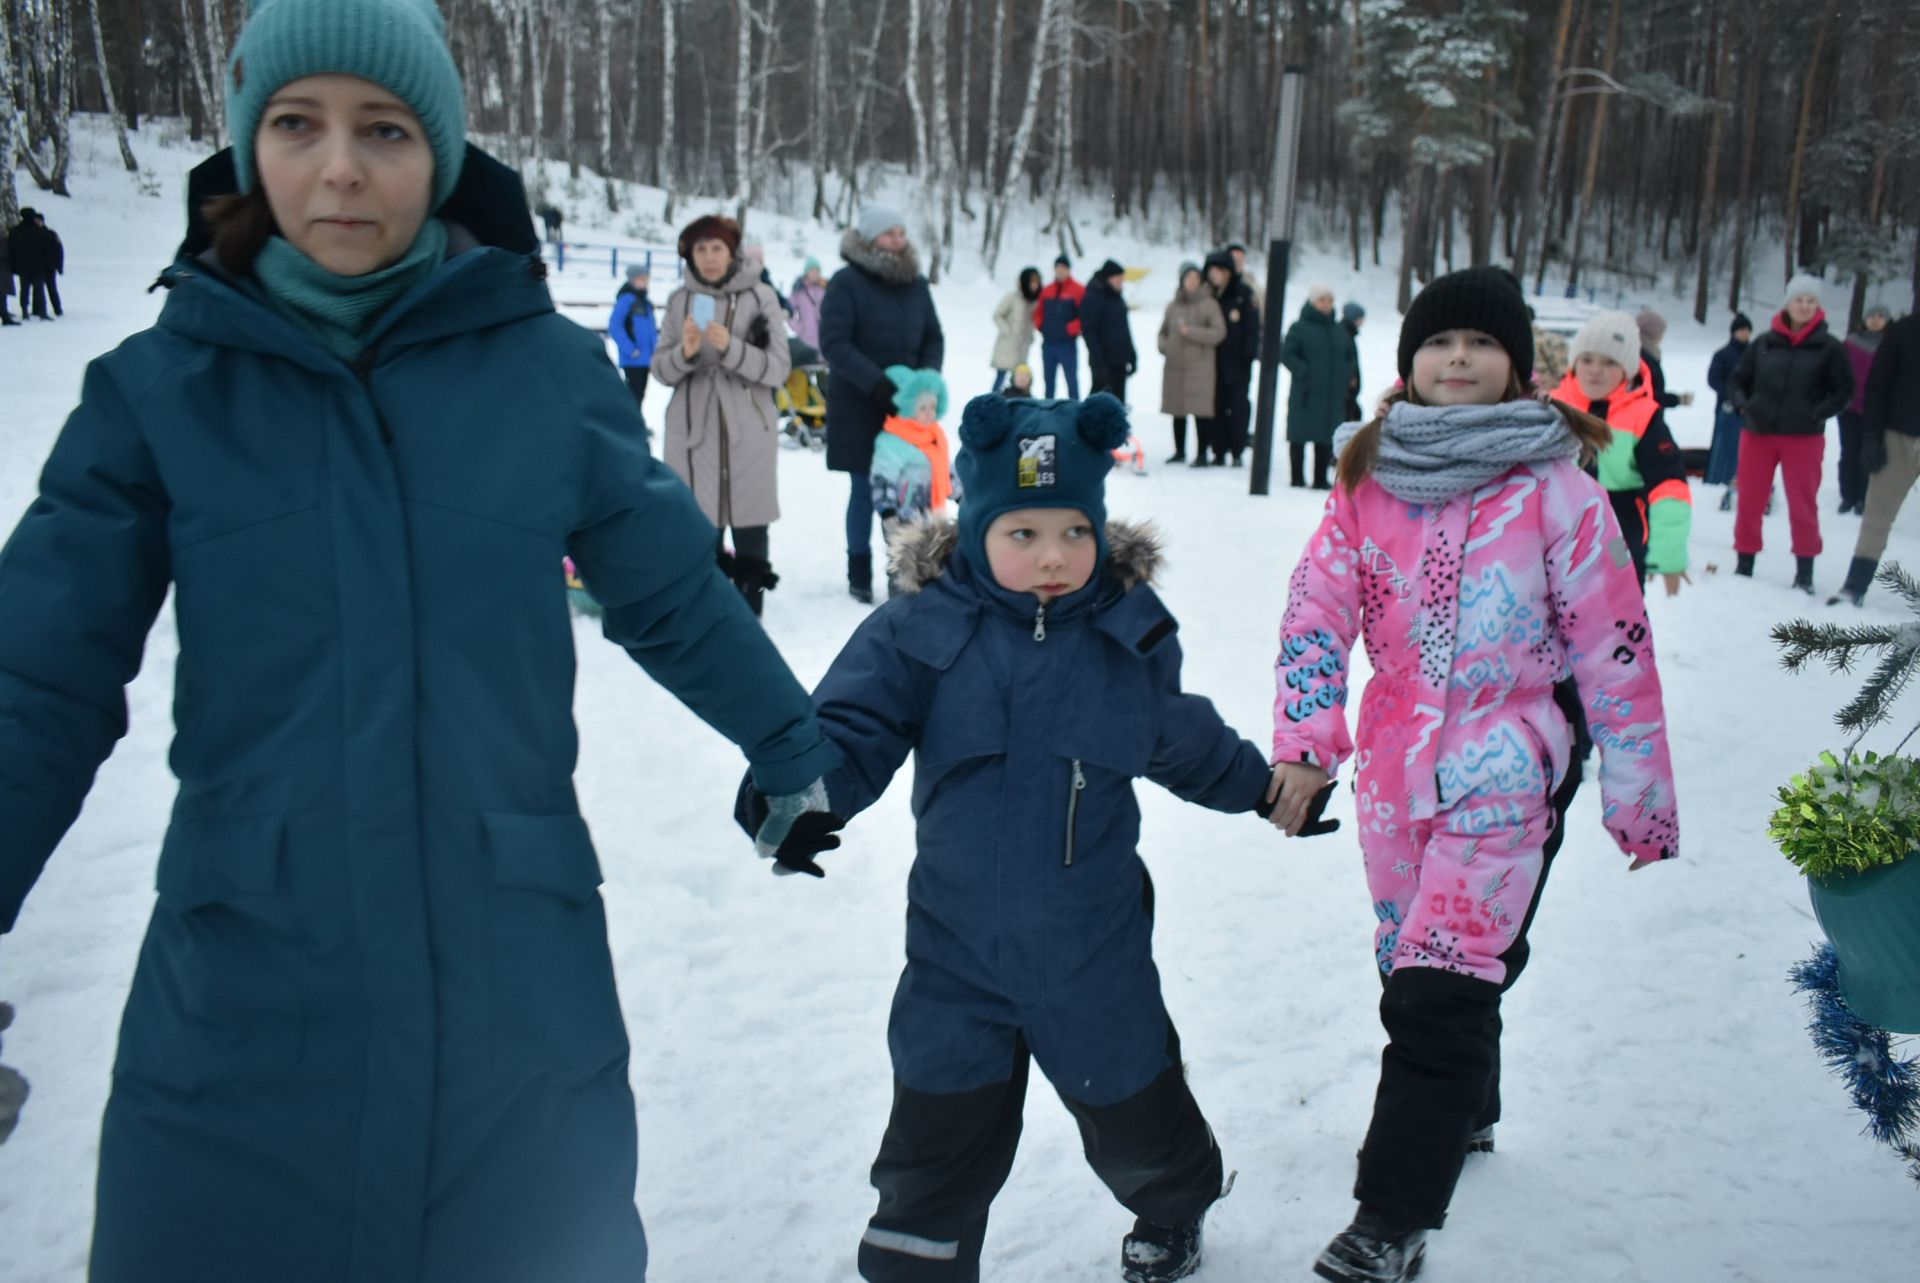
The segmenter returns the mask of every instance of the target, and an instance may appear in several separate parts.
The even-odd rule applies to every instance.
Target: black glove
[[[894,413],[896,409],[895,399],[899,390],[890,378],[882,375],[875,384],[872,391],[873,398],[882,405],[888,414]]]
[[[746,334],[747,341],[758,348],[765,349],[770,345],[770,328],[768,318],[763,314],[755,316],[749,324]]]
[[[28,1084],[22,1076],[10,1068],[0,1064],[0,1144],[4,1143],[12,1133],[17,1123],[20,1111],[29,1093]],[[12,1022],[14,1010],[10,1003],[0,1003],[0,1031],[6,1029]]]
[[[1324,820],[1322,816],[1336,788],[1336,783],[1331,781],[1310,799],[1301,829],[1296,837],[1311,837],[1324,835],[1337,831],[1341,826],[1339,819]],[[1263,795],[1254,812],[1269,823],[1279,804],[1278,796],[1270,804]]]
[[[758,853],[775,860],[775,874],[803,873],[822,879],[826,874],[813,857],[842,846],[838,833],[847,821],[832,812],[816,809],[804,810],[792,819],[777,845],[768,849],[773,835],[767,833],[774,800],[754,786],[750,771],[743,779],[736,797],[735,820],[753,840]]]
[[[1862,431],[1860,445],[1860,468],[1864,474],[1871,475],[1880,471],[1888,463],[1888,454],[1886,446],[1885,429],[1868,429]]]

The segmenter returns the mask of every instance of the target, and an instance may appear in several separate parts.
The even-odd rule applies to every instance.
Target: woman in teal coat
[[[1313,285],[1298,320],[1287,330],[1282,351],[1282,361],[1290,375],[1287,429],[1291,469],[1291,485],[1306,487],[1305,456],[1307,445],[1314,450],[1312,484],[1315,489],[1328,490],[1334,432],[1344,420],[1346,403],[1359,368],[1353,335],[1334,317],[1334,297],[1331,287]]]
[[[30,508],[0,555],[0,927],[6,930],[127,723],[123,692],[170,587],[179,634],[172,767],[181,784],[157,867],[158,898],[132,984],[101,1142],[91,1277],[98,1282],[624,1283],[645,1276],[646,1245],[635,1203],[635,1112],[593,846],[574,795],[573,642],[560,561],[570,554],[605,611],[606,635],[748,755],[758,786],[782,795],[785,815],[838,758],[818,733],[807,698],[712,559],[715,535],[684,486],[641,448],[636,409],[592,334],[557,315],[541,276],[519,182],[465,147],[460,88],[432,0],[264,0],[235,47],[228,89],[238,193],[213,207],[213,250],[174,263],[159,323],[93,363]],[[453,210],[506,231],[512,248],[482,244]],[[31,1044],[31,1011],[21,1012],[13,1049]]]

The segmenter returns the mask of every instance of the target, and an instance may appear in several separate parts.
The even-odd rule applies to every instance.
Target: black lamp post
[[[1275,404],[1282,337],[1283,308],[1288,278],[1291,243],[1294,233],[1298,147],[1305,67],[1290,63],[1283,68],[1271,192],[1271,236],[1268,253],[1269,275],[1262,335],[1261,359],[1250,484],[1251,495],[1266,495],[1270,492]]]

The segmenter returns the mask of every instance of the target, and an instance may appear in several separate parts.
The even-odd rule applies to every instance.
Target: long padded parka
[[[557,315],[534,259],[455,230],[449,260],[383,317],[355,366],[202,257],[176,261],[159,322],[93,363],[30,509],[0,555],[0,930],[8,929],[127,721],[123,689],[169,588],[179,632],[172,767],[181,784],[157,868],[158,898],[131,987],[102,1135],[91,1277],[98,1283],[396,1283],[628,1283],[645,1275],[646,1243],[633,1201],[636,1137],[625,1031],[606,940],[598,862],[572,788],[574,639],[560,561],[570,554],[606,612],[605,633],[749,756],[763,790],[799,790],[835,762],[795,681],[712,559],[715,535],[683,485],[642,450],[633,404],[592,333]],[[492,180],[520,203],[517,179],[471,162],[462,186]],[[523,202],[500,221],[529,226]]]

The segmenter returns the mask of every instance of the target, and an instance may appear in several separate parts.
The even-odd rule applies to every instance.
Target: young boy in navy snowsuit
[[[1122,405],[1102,393],[1082,403],[978,397],[964,411],[957,468],[965,493],[958,520],[909,526],[893,548],[892,573],[905,591],[857,629],[814,694],[819,720],[846,759],[826,780],[827,795],[777,852],[783,864],[817,873],[810,856],[839,844],[829,830],[874,802],[912,751],[918,853],[910,875],[906,965],[892,1006],[889,1041],[895,1080],[893,1112],[871,1175],[880,1201],[858,1251],[860,1275],[877,1283],[964,1283],[977,1279],[989,1205],[1012,1168],[1031,1060],[1036,1061],[1079,1123],[1089,1164],[1138,1221],[1122,1248],[1123,1277],[1137,1281],[1183,1278],[1198,1263],[1201,1217],[1221,1193],[1222,1157],[1183,1075],[1179,1040],[1164,1008],[1151,948],[1152,884],[1136,848],[1140,817],[1131,781],[1143,775],[1189,801],[1227,812],[1257,812],[1271,780],[1264,752],[1229,729],[1207,699],[1183,692],[1176,623],[1149,584],[1160,555],[1151,531],[1105,521],[1103,481],[1128,430]],[[765,808],[748,792],[742,822],[754,823]]]

